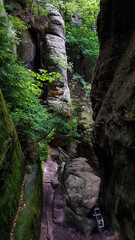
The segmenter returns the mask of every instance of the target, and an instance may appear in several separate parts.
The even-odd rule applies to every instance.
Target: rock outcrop
[[[91,96],[94,114],[93,115],[95,122],[93,130],[93,141],[96,152],[98,154],[100,167],[102,168],[104,180],[104,187],[103,191],[106,220],[106,227],[111,224],[119,229],[123,240],[131,240],[135,239],[135,200],[135,163],[134,159],[135,149],[135,130],[134,126],[135,122],[135,44],[134,46],[135,38],[135,2],[126,0],[125,1],[119,0],[102,0],[100,13],[98,19],[98,32],[100,43],[100,54],[95,71],[95,75],[92,87]]]
[[[64,169],[62,168],[59,175],[60,185],[56,188],[54,198],[54,217],[55,217],[54,221],[59,224],[63,224],[64,222],[69,225],[73,226],[87,235],[90,235],[95,226],[95,220],[92,214],[94,206],[96,205],[99,197],[100,185],[101,179],[97,176],[96,176],[93,170],[88,163],[86,158],[81,157],[75,158],[65,164]],[[59,196],[63,194],[63,200]],[[59,213],[61,217],[59,217]]]
[[[47,99],[49,105],[54,108],[61,107],[65,106],[65,110],[71,102],[70,91],[68,86],[67,69],[67,58],[65,44],[65,28],[64,21],[61,15],[58,10],[54,6],[50,4],[46,4],[47,16],[40,14],[40,10],[38,15],[33,15],[26,12],[24,6],[14,2],[10,0],[10,4],[11,4],[14,10],[13,14],[18,17],[22,19],[26,24],[29,24],[30,28],[22,32],[21,37],[21,42],[18,48],[18,54],[22,62],[29,68],[35,71],[39,69],[46,69],[50,72],[55,72],[60,74],[63,78],[56,78],[52,83],[44,84],[44,91],[42,97],[43,99]]]
[[[57,79],[50,84],[49,83],[48,90],[48,96],[47,98],[49,105],[56,107],[65,103],[66,104],[71,104],[70,93],[68,86],[67,75],[67,60],[65,44],[65,30],[64,21],[61,15],[56,8],[51,5],[48,5],[48,11],[51,11],[48,15],[48,27],[46,30],[45,40],[45,44],[44,48],[45,50],[44,54],[43,63],[47,68],[50,72],[54,72],[54,71],[58,73],[62,76],[62,79]]]

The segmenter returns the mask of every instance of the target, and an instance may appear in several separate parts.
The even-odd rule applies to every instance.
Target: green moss
[[[16,132],[14,125],[8,114],[4,99],[3,98],[1,91],[0,92],[0,232],[1,240],[6,240],[9,238],[9,234],[11,229],[13,220],[18,206],[18,204],[22,179],[24,172],[24,160],[22,156],[22,153],[18,138]]]
[[[117,210],[115,206],[115,209],[112,213],[112,228],[114,232],[119,232],[120,231],[120,227],[118,222],[117,219]]]
[[[29,167],[29,173],[28,180],[25,186],[24,200],[23,204],[25,204],[23,207],[22,211],[19,213],[19,217],[15,228],[15,240],[34,240],[38,239],[39,235],[40,227],[41,211],[42,203],[42,174],[41,165],[39,161],[36,161],[38,157],[34,156],[34,160],[33,164]]]

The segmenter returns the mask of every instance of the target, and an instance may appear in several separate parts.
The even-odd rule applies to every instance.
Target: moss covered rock
[[[40,224],[41,215],[42,201],[42,174],[41,163],[39,160],[38,154],[37,154],[34,146],[31,162],[28,169],[28,179],[25,186],[23,200],[23,204],[20,211],[18,219],[16,223],[16,226],[14,230],[14,240],[36,240],[39,238]]]
[[[6,240],[9,238],[9,234],[12,226],[12,222],[14,218],[18,205],[19,198],[20,194],[20,190],[22,179],[24,172],[24,160],[21,149],[14,125],[8,114],[4,99],[2,94],[0,90],[0,235],[1,240]]]

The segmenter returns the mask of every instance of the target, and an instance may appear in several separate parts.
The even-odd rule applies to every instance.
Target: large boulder
[[[90,235],[92,232],[96,225],[95,219],[92,214],[93,213],[93,209],[96,205],[98,201],[100,189],[100,183],[101,181],[99,177],[95,174],[93,170],[88,163],[86,158],[81,157],[75,158],[71,160],[71,161],[61,165],[59,168],[59,177],[60,183],[58,187],[56,188],[54,196],[54,219],[55,223],[62,225],[67,224],[77,229],[86,235]]]
[[[73,210],[78,214],[83,216],[87,216],[87,215],[90,211],[96,204],[99,197],[100,185],[100,178],[96,175],[95,174],[93,170],[88,163],[86,158],[80,157],[78,158],[74,158],[71,162],[66,164],[63,172],[64,186],[66,196],[66,200],[68,204],[71,208]]]

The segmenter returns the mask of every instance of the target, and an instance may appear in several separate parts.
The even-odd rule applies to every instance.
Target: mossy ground
[[[1,91],[0,92],[0,146],[0,238],[1,240],[5,240],[9,239],[9,236],[12,225],[12,222],[14,218],[18,205],[19,198],[21,185],[24,172],[24,160],[19,142],[14,125],[8,114],[4,99],[3,98]]]

